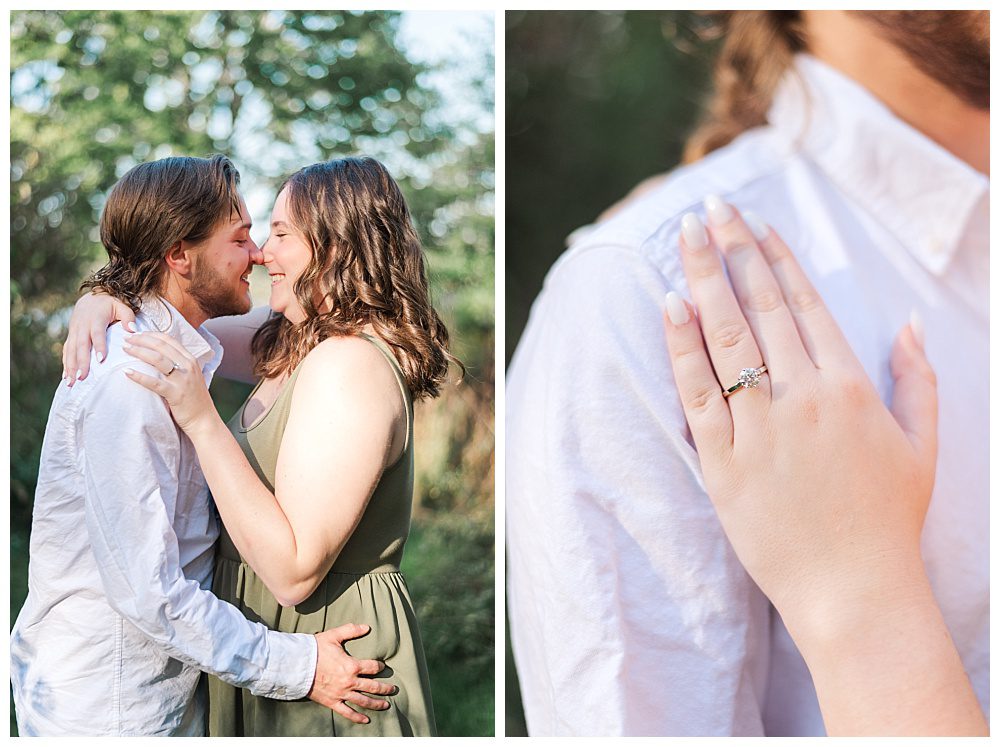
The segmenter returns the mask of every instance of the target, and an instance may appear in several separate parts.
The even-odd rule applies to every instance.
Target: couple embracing
[[[21,735],[434,735],[435,729],[426,664],[411,600],[399,567],[409,525],[413,489],[413,400],[437,395],[451,360],[446,329],[430,303],[423,254],[401,191],[382,165],[371,158],[346,158],[306,167],[285,180],[275,200],[267,242],[256,247],[236,168],[224,157],[174,157],[135,166],[114,185],[101,216],[101,238],[110,259],[84,286],[94,291],[78,303],[63,359],[68,372],[53,401],[44,439],[32,525],[28,597],[12,631],[10,672]],[[213,375],[259,383],[228,424],[221,420],[207,391]],[[272,280],[270,308],[251,310],[248,276],[254,264],[264,264]]]

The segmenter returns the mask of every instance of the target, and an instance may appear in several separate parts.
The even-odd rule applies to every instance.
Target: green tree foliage
[[[699,39],[708,19],[686,11],[514,12],[507,14],[506,55],[506,182],[508,199],[506,217],[506,354],[509,361],[548,268],[564,249],[567,234],[590,222],[644,178],[672,169],[679,160],[683,144],[698,117],[708,85],[712,47]]]
[[[435,68],[409,60],[398,38],[402,15],[392,12],[288,11],[12,11],[11,16],[11,458],[12,568],[21,568],[45,420],[61,367],[59,359],[68,313],[82,279],[105,260],[97,230],[100,209],[113,183],[135,163],[171,155],[229,154],[241,171],[245,191],[272,192],[286,175],[309,163],[360,152],[381,159],[402,185],[427,253],[434,302],[451,332],[454,350],[470,369],[464,383],[450,386],[436,402],[421,405],[421,418],[427,422],[418,454],[419,509],[415,518],[432,554],[440,549],[436,535],[453,536],[448,514],[464,514],[474,536],[462,536],[472,546],[492,545],[494,162],[492,127],[447,117],[439,91],[427,83]],[[492,55],[479,70],[466,70],[467,98],[489,113],[493,107]],[[492,553],[489,562],[470,571],[490,578],[462,581],[489,588],[489,599],[473,594],[461,614],[480,621],[487,603],[492,627]],[[415,599],[434,609],[448,589],[431,582]],[[242,394],[238,388],[218,387],[226,409]],[[458,663],[478,674],[486,665],[474,656]],[[416,557],[417,566],[442,571],[434,557]],[[492,29],[481,45],[491,48]],[[23,596],[11,600],[14,615]]]

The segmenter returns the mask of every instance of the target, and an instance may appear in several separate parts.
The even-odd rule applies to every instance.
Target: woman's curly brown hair
[[[338,159],[305,167],[288,178],[278,192],[286,190],[290,220],[312,249],[312,260],[294,285],[294,291],[306,314],[306,320],[296,325],[281,315],[274,316],[259,329],[252,341],[256,375],[267,378],[290,372],[312,348],[328,337],[357,334],[370,324],[376,334],[393,350],[413,398],[436,397],[447,375],[449,360],[461,364],[448,352],[449,333],[431,304],[423,252],[400,188],[380,162],[368,157]],[[320,310],[328,300],[330,311]]]

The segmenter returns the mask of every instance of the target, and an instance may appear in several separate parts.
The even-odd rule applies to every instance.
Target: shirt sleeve
[[[769,605],[735,557],[704,490],[700,466],[675,388],[662,325],[663,297],[671,288],[665,276],[641,252],[625,247],[601,246],[569,252],[551,271],[509,368],[506,392],[506,493],[508,609],[512,642],[530,735],[648,736],[663,735],[762,735],[762,699],[766,689]]]
[[[175,425],[162,398],[127,379],[123,366],[107,372],[96,385],[85,405],[80,430],[85,488],[86,526],[109,605],[173,658],[216,676],[234,686],[247,688],[255,695],[287,700],[305,697],[313,682],[317,658],[316,641],[312,635],[280,633],[248,620],[241,612],[183,575],[172,518],[177,501],[180,460],[180,438],[186,438]],[[133,361],[128,365],[145,372],[146,366]]]

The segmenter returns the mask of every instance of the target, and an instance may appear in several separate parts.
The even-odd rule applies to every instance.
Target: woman
[[[400,190],[382,165],[371,158],[347,158],[309,166],[290,176],[278,192],[261,258],[271,277],[271,317],[256,331],[260,315],[207,324],[227,349],[227,376],[245,377],[250,350],[259,384],[227,425],[221,421],[189,353],[164,335],[146,334],[131,337],[129,353],[162,371],[160,379],[132,371],[130,377],[165,398],[177,423],[191,438],[225,527],[217,556],[213,591],[273,629],[303,632],[321,631],[343,619],[370,624],[373,633],[352,644],[352,653],[384,660],[390,681],[399,687],[390,709],[371,713],[371,723],[357,724],[311,702],[284,703],[255,697],[213,679],[210,683],[209,733],[213,736],[435,735],[426,665],[410,597],[398,569],[409,526],[413,486],[413,400],[436,396],[449,368],[448,333],[429,301],[422,251]],[[98,297],[92,319],[129,318],[125,309]]]
[[[886,409],[830,313],[780,237],[750,211],[741,215],[716,196],[705,199],[709,231],[693,212],[683,218],[680,251],[685,275],[699,315],[674,291],[666,296],[665,330],[676,383],[704,473],[706,488],[733,547],[746,569],[775,606],[809,666],[828,734],[985,735],[987,725],[932,592],[920,553],[920,535],[935,479],[937,408],[935,377],[924,355],[920,319],[905,327],[893,346],[891,365],[895,385],[891,412]],[[722,328],[741,342],[730,347],[718,344]],[[735,359],[758,373],[745,376],[732,368]]]

